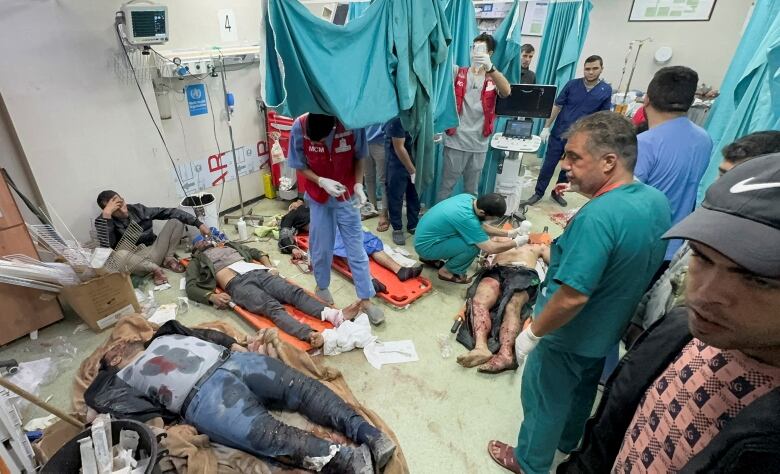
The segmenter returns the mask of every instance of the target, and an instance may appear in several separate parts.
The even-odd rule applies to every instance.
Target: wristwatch
[[[491,69],[486,72],[488,73],[492,73],[496,71],[495,65],[492,65]]]

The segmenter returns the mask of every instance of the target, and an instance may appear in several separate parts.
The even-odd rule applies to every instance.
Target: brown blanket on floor
[[[214,329],[226,333],[251,350],[275,356],[288,365],[326,385],[376,427],[393,438],[399,447],[383,472],[387,474],[407,474],[409,470],[397,439],[392,431],[379,416],[359,403],[340,372],[315,360],[305,352],[299,350],[279,339],[276,330],[264,330],[253,336],[248,336],[228,323],[216,321],[202,324],[195,327]],[[303,470],[286,468],[254,457],[241,451],[210,443],[207,436],[199,434],[191,425],[176,425],[165,428],[169,436],[162,442],[162,449],[169,449],[169,455],[161,463],[162,469],[179,473],[251,473],[264,474],[308,472]],[[73,407],[82,420],[86,419],[87,408],[84,399],[84,392],[98,373],[101,358],[110,349],[118,345],[133,344],[141,351],[144,343],[152,337],[158,326],[137,315],[131,315],[120,319],[105,343],[83,361],[76,375],[74,384]],[[346,442],[344,436],[327,428],[312,423],[300,415],[285,413],[280,415],[286,423],[294,425],[335,442]]]

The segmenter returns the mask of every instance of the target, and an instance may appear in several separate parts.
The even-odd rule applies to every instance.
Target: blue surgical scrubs
[[[337,230],[341,235],[346,252],[346,257],[352,274],[358,298],[367,299],[376,295],[371,280],[368,256],[363,245],[363,233],[359,209],[355,208],[352,200],[338,200],[330,196],[325,203],[318,203],[306,193],[304,197],[310,209],[310,220],[309,243],[314,275],[318,288],[327,289],[330,283],[332,263]],[[308,165],[303,149],[303,131],[299,118],[291,128],[288,162],[289,166],[295,169],[305,169]],[[353,131],[355,135],[355,159],[364,159],[368,154],[365,129]],[[325,145],[331,150],[335,128],[324,140]]]
[[[612,87],[602,80],[588,92],[583,78],[574,78],[563,87],[554,103],[561,108],[560,112],[551,131],[543,164],[537,182],[535,190],[536,195],[543,196],[549,184],[553,174],[563,154],[566,141],[562,137],[572,124],[581,118],[599,111],[611,109]],[[557,183],[568,182],[565,172],[561,171],[558,178]]]

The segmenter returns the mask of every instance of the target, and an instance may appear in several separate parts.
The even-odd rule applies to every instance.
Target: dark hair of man
[[[735,165],[759,156],[780,152],[780,131],[760,131],[752,133],[741,138],[723,148],[722,153],[725,160]]]
[[[637,154],[637,139],[634,125],[623,115],[609,111],[600,111],[580,119],[571,126],[563,138],[567,139],[578,133],[587,133],[587,147],[589,152],[594,155],[602,155],[613,153],[621,159],[628,170],[633,172],[636,164]]]
[[[495,193],[490,193],[477,198],[476,205],[478,209],[484,211],[487,216],[494,217],[500,217],[504,215],[506,211],[506,203],[505,199],[502,195]]]
[[[328,136],[335,124],[335,117],[329,115],[321,114],[309,113],[306,122],[306,136],[315,141],[319,141]]]
[[[96,200],[97,204],[100,209],[104,209],[105,207],[112,198],[118,194],[117,192],[110,190],[105,190],[98,195]]]
[[[521,52],[524,53],[531,53],[535,52],[535,48],[530,43],[526,43],[521,46]]]
[[[482,42],[486,43],[488,52],[494,52],[496,47],[496,42],[493,36],[486,33],[482,33],[475,38],[474,37],[473,43]]]
[[[598,61],[601,67],[602,66],[603,67],[603,58],[597,55],[592,55],[588,57],[587,57],[583,64],[586,64]]]
[[[698,74],[693,70],[684,66],[672,66],[662,68],[656,73],[648,86],[647,94],[651,107],[661,112],[687,112],[693,103],[698,85]]]

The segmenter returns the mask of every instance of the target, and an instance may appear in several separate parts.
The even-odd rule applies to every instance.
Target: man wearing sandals
[[[620,114],[603,111],[578,120],[570,129],[561,168],[565,171],[573,189],[591,199],[575,216],[551,247],[548,273],[539,293],[533,321],[515,340],[515,352],[519,365],[525,363],[521,388],[523,417],[516,449],[498,441],[490,441],[488,451],[496,462],[513,473],[548,474],[557,449],[565,453],[571,453],[578,445],[593,404],[607,353],[615,347],[630,321],[635,308],[663,259],[667,244],[660,237],[671,227],[671,210],[667,199],[660,191],[633,180],[633,171],[637,155],[637,140],[632,124]]]
[[[506,213],[506,203],[503,196],[493,193],[477,198],[470,194],[465,193],[444,200],[435,205],[420,219],[415,236],[415,249],[422,261],[433,264],[439,261],[446,262],[438,271],[438,279],[465,285],[471,281],[466,275],[467,270],[482,249],[489,255],[503,252],[525,244],[526,240],[494,242],[490,240],[491,236],[500,237],[519,238],[520,229],[503,230],[484,223],[487,219],[498,219]]]
[[[103,212],[94,220],[95,228],[100,246],[115,249],[131,222],[137,223],[142,229],[142,233],[138,241],[129,243],[142,247],[134,255],[120,256],[127,264],[134,274],[145,275],[151,273],[157,286],[168,282],[161,266],[182,274],[185,270],[173,255],[175,250],[184,234],[184,225],[196,226],[203,236],[211,235],[209,227],[190,214],[179,209],[173,208],[148,207],[141,204],[129,204],[115,191],[107,190],[100,193],[97,198],[97,204]],[[153,223],[156,219],[167,221],[158,236],[153,232]]]

